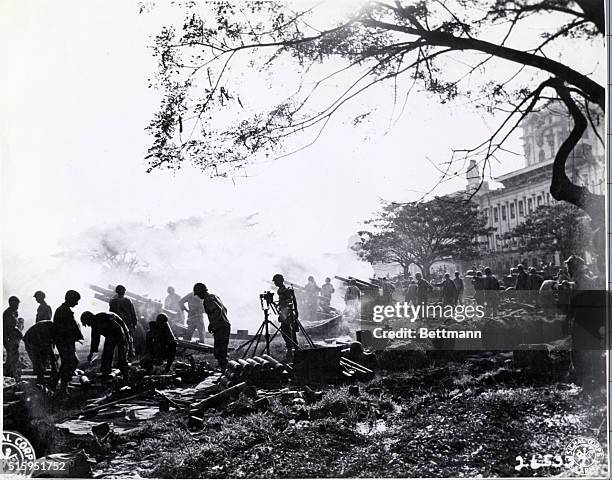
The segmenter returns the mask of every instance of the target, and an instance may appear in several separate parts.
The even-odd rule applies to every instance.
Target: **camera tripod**
[[[279,312],[277,305],[273,301],[273,294],[270,292],[266,292],[260,296],[260,305],[264,315],[264,319],[253,338],[237,347],[235,352],[247,347],[242,357],[243,359],[247,357],[252,346],[255,344],[251,357],[256,356],[259,345],[263,339],[265,344],[261,353],[270,354],[270,344],[279,333],[285,340],[289,344],[295,349],[300,349],[299,343],[281,330],[281,328],[270,319],[270,310],[278,316]],[[312,340],[297,317],[297,306],[295,309],[295,318],[293,321],[293,328],[297,328],[294,334],[301,333],[305,337],[311,348],[315,348]],[[270,335],[271,329],[275,329],[274,333]],[[296,305],[294,295],[294,306]]]

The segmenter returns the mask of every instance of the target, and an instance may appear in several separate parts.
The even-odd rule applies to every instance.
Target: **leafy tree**
[[[163,94],[161,105],[148,127],[154,139],[148,153],[149,169],[179,168],[186,159],[213,175],[225,175],[262,155],[281,155],[296,134],[306,135],[303,147],[316,140],[333,115],[340,113],[349,102],[370,89],[385,84],[400,113],[410,92],[416,87],[438,96],[443,104],[461,98],[502,118],[490,136],[477,146],[456,150],[441,172],[440,182],[464,173],[470,159],[475,159],[481,172],[487,171],[487,164],[505,149],[506,141],[527,114],[555,101],[560,102],[573,118],[575,125],[556,153],[550,189],[555,200],[565,200],[588,212],[602,237],[605,214],[604,197],[574,183],[566,173],[565,162],[587,128],[593,106],[605,111],[605,87],[581,67],[569,61],[563,53],[595,44],[601,47],[603,62],[604,0],[397,0],[392,2],[374,1],[358,7],[347,18],[334,22],[318,13],[321,4],[295,12],[290,4],[274,2],[216,2],[203,5],[189,1],[185,6],[185,22],[179,27],[168,25],[155,37],[154,53],[160,66],[155,85]],[[264,78],[272,69],[299,74],[293,91],[288,92],[272,77],[265,96],[249,82],[241,82],[245,71],[262,73],[257,78]],[[328,86],[345,85],[340,94],[330,98]],[[262,96],[276,101],[270,109],[261,105]],[[353,118],[356,125],[371,112],[366,111]],[[544,25],[551,25],[548,33],[536,33]]]
[[[478,236],[487,233],[486,220],[478,211],[477,204],[459,199],[451,199],[447,197],[438,197],[431,201],[422,203],[414,202],[405,204],[385,203],[376,217],[365,222],[375,229],[359,232],[362,240],[356,249],[361,258],[371,263],[397,263],[402,266],[406,275],[411,264],[418,266],[426,277],[429,276],[431,265],[436,261],[451,257],[455,259],[472,259],[478,256],[481,245],[477,240]]]
[[[525,222],[521,223],[508,233],[508,237],[518,242],[519,249],[527,251],[541,251],[548,254],[552,254],[559,251],[563,260],[574,254],[580,253],[589,249],[592,234],[587,217],[583,211],[575,207],[557,203],[553,205],[546,205],[539,207],[526,218]]]

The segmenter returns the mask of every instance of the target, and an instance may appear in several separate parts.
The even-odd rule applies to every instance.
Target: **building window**
[[[498,208],[496,207],[494,207],[493,212],[494,222],[498,222],[499,221],[498,214]]]
[[[513,202],[511,205],[510,203],[510,218],[513,219],[515,218],[515,206]]]
[[[539,162],[543,162],[545,159],[545,153],[543,149],[542,148],[539,152]]]
[[[531,198],[529,198],[527,202],[528,208],[528,213],[531,213],[533,210],[533,202]]]
[[[522,200],[519,200],[518,203],[518,210],[520,216],[524,215],[524,204]]]
[[[538,195],[537,198],[537,205],[538,207],[542,205],[542,196]]]
[[[506,206],[502,206],[501,208],[501,212],[502,220],[504,220],[504,222],[507,218],[506,210]]]

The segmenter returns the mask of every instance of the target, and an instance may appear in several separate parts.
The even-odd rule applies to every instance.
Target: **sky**
[[[135,2],[26,1],[0,0],[0,45],[5,68],[0,80],[0,154],[2,161],[3,295],[21,295],[29,316],[35,308],[30,297],[35,289],[50,290],[54,307],[61,303],[62,292],[75,285],[82,289],[98,275],[85,264],[66,263],[66,255],[94,242],[101,231],[123,232],[126,243],[144,249],[160,241],[157,254],[147,257],[160,282],[149,287],[152,297],[163,298],[166,282],[184,294],[195,281],[212,281],[211,290],[239,304],[240,317],[249,316],[245,292],[251,297],[269,286],[266,280],[283,267],[296,275],[316,274],[319,284],[326,275],[368,275],[372,270],[347,251],[349,239],[377,209],[381,199],[399,201],[415,200],[435,183],[437,173],[426,158],[438,163],[450,157],[451,148],[468,146],[482,139],[493,126],[493,121],[470,109],[450,108],[425,95],[414,95],[396,127],[385,135],[378,122],[355,128],[345,119],[334,119],[316,145],[284,159],[248,168],[249,178],[212,179],[194,168],[146,173],[145,154],[151,140],[144,129],[158,106],[159,94],[147,86],[157,67],[149,49],[161,23],[178,15],[162,5],[150,14],[141,14]],[[178,236],[169,234],[164,224],[197,217],[207,219],[204,226],[189,227]],[[521,160],[509,155],[493,166],[495,176],[521,166]],[[159,265],[185,264],[188,251],[190,268],[174,270],[175,278],[164,279]],[[442,189],[440,194],[465,187],[461,178]],[[366,105],[382,104],[378,95],[363,99]],[[514,137],[511,144],[520,150],[520,138]],[[204,253],[197,253],[196,245],[208,246]],[[238,327],[252,321],[240,318]]]

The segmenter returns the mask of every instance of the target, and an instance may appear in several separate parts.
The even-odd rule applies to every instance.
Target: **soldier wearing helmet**
[[[68,290],[65,295],[65,302],[57,308],[53,317],[55,340],[60,357],[61,364],[59,369],[60,385],[60,393],[66,393],[68,384],[71,379],[78,364],[78,359],[76,355],[75,343],[80,342],[83,338],[81,331],[76,321],[72,310],[78,303],[81,297],[77,291],[73,290]]]
[[[48,320],[52,320],[52,311],[51,307],[47,304],[45,300],[46,296],[44,292],[39,290],[34,293],[34,297],[39,306],[38,306],[36,315],[35,322],[38,322]]]

